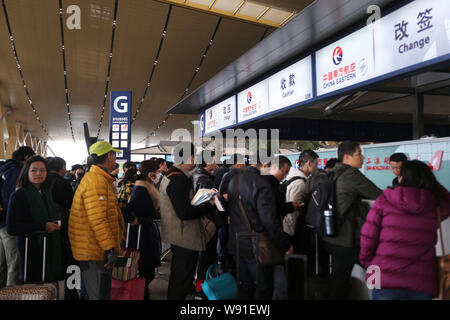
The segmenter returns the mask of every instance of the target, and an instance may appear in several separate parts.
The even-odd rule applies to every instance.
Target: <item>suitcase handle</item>
[[[126,245],[126,249],[128,249],[129,240],[130,228],[131,224],[129,222],[127,225],[127,230]],[[138,231],[138,236],[136,249],[139,249],[140,240],[141,230],[141,224],[139,224]]]
[[[42,276],[42,281],[44,284],[45,280],[46,254],[46,250],[47,236],[44,235],[43,246],[43,257]],[[25,239],[25,253],[24,272],[24,283],[26,283],[27,279],[27,274],[28,254],[28,245],[29,241],[27,236]]]

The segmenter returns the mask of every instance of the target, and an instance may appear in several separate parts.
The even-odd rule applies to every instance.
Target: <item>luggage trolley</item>
[[[159,225],[160,227],[161,220],[159,219],[155,219],[154,222],[158,235],[159,242],[160,256],[160,260],[161,264],[166,263],[167,263],[166,259],[167,255],[171,252],[171,248],[170,245],[163,249],[163,244],[164,244],[161,239],[161,235]],[[169,276],[160,272],[159,273],[159,268],[156,268],[156,277],[160,278],[167,281],[169,280]]]

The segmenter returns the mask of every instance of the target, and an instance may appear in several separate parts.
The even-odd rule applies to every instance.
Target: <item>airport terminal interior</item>
[[[364,253],[377,255],[374,259],[389,276],[382,277],[381,285],[394,290],[407,290],[410,298],[450,299],[450,255],[446,261],[446,285],[419,285],[438,275],[425,263],[413,271],[426,275],[412,288],[390,279],[391,262],[384,255],[389,250],[381,245],[397,237],[381,230],[380,246],[369,249],[375,226],[384,226],[373,202],[401,186],[408,187],[406,175],[399,180],[392,163],[426,164],[409,170],[424,170],[440,188],[443,236],[435,224],[427,237],[407,234],[406,238],[430,238],[425,256],[433,261],[450,250],[450,212],[450,129],[450,6],[448,0],[25,0],[0,0],[0,151],[2,184],[23,188],[34,181],[24,173],[31,169],[30,156],[18,159],[18,151],[26,147],[46,159],[47,173],[52,159],[64,159],[63,178],[70,181],[73,193],[66,213],[68,226],[60,221],[61,237],[65,236],[83,285],[67,290],[67,274],[60,279],[56,299],[103,299],[87,281],[96,267],[87,264],[100,259],[87,256],[75,242],[86,237],[101,255],[105,254],[106,264],[126,254],[127,262],[114,268],[109,289],[116,300],[144,300],[133,287],[135,278],[155,277],[146,283],[146,300],[172,300],[184,290],[186,300],[235,300],[244,296],[256,275],[252,274],[256,267],[265,276],[270,265],[272,285],[254,290],[258,299],[274,289],[273,300],[330,299],[321,293],[321,283],[306,280],[318,276],[325,263],[324,272],[338,289],[344,276],[336,276],[339,268],[346,274],[349,300],[395,299],[394,294],[369,283]],[[317,171],[324,172],[335,158],[347,166],[346,157],[359,149],[362,161],[346,184],[365,179],[367,186],[355,188],[351,197],[372,200],[364,204],[364,219],[357,233],[357,244],[339,240],[343,233],[329,241],[316,230],[299,240],[297,235],[310,227],[305,221],[304,230],[287,232],[286,213],[276,212],[278,230],[268,229],[267,234],[293,258],[274,266],[255,259],[242,262],[246,271],[240,275],[243,286],[236,278],[237,261],[225,262],[231,212],[242,205],[259,219],[263,234],[266,222],[248,197],[263,195],[257,182],[234,200],[231,187],[222,192],[225,172],[232,171],[226,162],[244,156],[248,170],[259,168],[244,181],[229,180],[240,187],[261,173],[259,150],[273,146],[272,154],[289,161],[286,172],[278,162],[279,171],[270,171],[283,193],[282,205],[290,204],[290,213],[309,214],[311,198],[287,200],[291,174],[298,173],[313,194],[312,179]],[[216,234],[199,246],[183,247],[184,236],[171,236],[175,229],[196,223],[209,232],[190,201],[199,188],[214,190],[203,204],[227,217],[221,228],[212,218]],[[85,196],[101,175],[111,190],[117,212],[107,206],[102,223],[111,224],[111,215],[123,222],[103,235],[103,227],[77,227],[92,223]],[[0,223],[2,249],[0,253],[0,287],[11,288],[8,249],[3,233],[14,229],[12,198],[3,187],[1,205],[6,212]],[[213,279],[230,273],[236,292],[223,299],[204,285],[206,268],[219,264]],[[196,168],[179,167],[179,142],[194,142],[196,155],[215,151],[214,165],[201,160]],[[172,173],[186,176],[192,192],[174,205],[174,187]],[[27,268],[23,269],[24,232],[18,232],[9,240],[18,245],[17,276],[26,284]],[[135,276],[130,274],[148,264],[150,242],[158,248],[158,265]],[[135,176],[126,198],[122,199],[122,183],[130,162],[134,162]],[[131,253],[125,250],[125,235],[138,234],[144,248],[138,262],[139,242]],[[132,203],[138,195],[134,185],[147,187],[152,205]],[[6,166],[11,159],[21,164],[13,182],[7,182]],[[114,150],[111,165],[88,174],[86,168],[99,163]],[[147,229],[149,221],[134,213],[151,207],[151,231],[137,231],[138,224]],[[171,166],[167,171],[146,169],[149,161]],[[46,201],[39,185],[41,196],[25,192],[27,201]],[[198,187],[197,172],[211,180],[211,185]],[[190,269],[191,283],[181,280],[181,269]],[[293,277],[293,266],[303,269],[305,278]],[[273,191],[263,208],[268,208],[277,201]],[[35,260],[26,242],[27,263]],[[349,268],[338,260],[356,258]],[[329,205],[319,213],[325,224]],[[50,236],[47,245],[54,251],[55,240]],[[248,216],[239,223],[247,230]],[[393,154],[405,155],[405,160],[396,160]],[[49,208],[42,206],[43,211],[29,216],[34,218]],[[323,250],[326,262],[318,261]],[[385,214],[397,212],[389,206]],[[42,273],[50,272],[43,262]],[[291,244],[298,240],[302,250]],[[199,262],[192,264],[195,251]],[[84,172],[78,180],[77,168]],[[57,258],[51,253],[47,263]],[[267,279],[255,285],[265,286]],[[420,248],[422,241],[412,241]]]

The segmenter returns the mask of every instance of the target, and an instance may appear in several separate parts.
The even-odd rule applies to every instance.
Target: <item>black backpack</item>
[[[288,186],[295,181],[301,179],[307,182],[307,181],[304,177],[296,176],[294,177],[293,177],[288,180],[286,180],[281,183],[279,188],[283,195],[283,201],[286,201],[286,195]]]
[[[336,213],[337,215],[335,204],[336,182],[339,177],[346,169],[346,168],[336,172],[330,172],[319,181],[316,186],[311,192],[307,205],[305,222],[309,226],[313,228],[319,235],[324,236],[325,234],[325,224],[323,212],[330,209],[333,213],[334,219],[336,222]],[[339,231],[337,224],[334,224],[335,230],[335,234],[337,235]]]

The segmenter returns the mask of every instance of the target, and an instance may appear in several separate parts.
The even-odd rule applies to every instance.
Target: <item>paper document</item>
[[[196,206],[198,206],[207,202],[211,200],[212,197],[216,194],[213,190],[209,189],[199,189],[191,201],[191,205]]]

